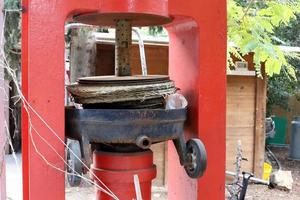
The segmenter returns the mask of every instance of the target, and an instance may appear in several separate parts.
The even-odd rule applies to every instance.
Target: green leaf
[[[234,43],[236,46],[235,50],[238,50],[241,55],[245,55],[254,52],[254,60],[256,71],[259,76],[261,73],[261,63],[265,62],[266,72],[269,76],[280,73],[282,68],[288,65],[286,56],[277,46],[273,44],[275,36],[273,31],[278,27],[287,24],[293,19],[297,13],[300,13],[300,0],[290,1],[284,1],[284,2],[275,0],[261,1],[250,1],[250,3],[238,4],[235,2],[241,2],[236,0],[228,0],[228,41]],[[233,49],[229,49],[229,53],[236,56],[238,53],[233,51]],[[288,70],[287,74],[294,76],[292,70]],[[240,6],[244,4],[244,7]]]

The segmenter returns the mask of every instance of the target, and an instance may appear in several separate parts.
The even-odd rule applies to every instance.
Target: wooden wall
[[[241,140],[242,144],[243,156],[249,161],[242,161],[242,171],[253,172],[255,176],[261,178],[263,173],[263,169],[265,146],[265,125],[266,103],[266,89],[267,79],[264,75],[264,71],[262,70],[263,78],[258,78],[254,76],[245,75],[237,73],[227,76],[227,125],[226,148],[227,146],[226,155],[226,170],[235,171],[235,164],[237,149],[237,141]],[[250,71],[254,71],[253,59],[253,55],[249,55],[245,57],[249,65],[248,68]]]
[[[226,166],[227,170],[234,171],[235,169],[235,161],[236,157],[237,141],[241,140],[242,144],[243,156],[249,160],[242,163],[243,169],[241,170],[253,172],[254,154],[253,155],[254,145],[254,140],[255,118],[255,89],[256,77],[240,76],[227,76],[227,116],[226,153],[227,158],[226,161]]]
[[[167,75],[168,73],[168,46],[166,45],[149,44],[145,44],[145,51],[148,73],[149,74],[156,74]],[[114,75],[114,45],[107,43],[101,43],[97,45],[96,73],[96,75]],[[142,75],[140,56],[139,52],[139,48],[137,44],[133,44],[132,48],[131,57],[131,73],[134,75]]]

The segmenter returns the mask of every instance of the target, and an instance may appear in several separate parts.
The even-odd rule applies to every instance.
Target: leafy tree
[[[290,109],[288,103],[290,96],[296,96],[297,100],[299,100],[300,80],[299,81],[300,73],[300,59],[296,58],[291,58],[287,60],[291,65],[295,66],[297,80],[289,80],[286,76],[280,75],[274,76],[268,79],[268,94],[267,111],[270,116],[274,107],[274,106],[278,106],[283,109],[289,111]],[[287,26],[280,26],[274,30],[277,38],[277,43],[282,45],[300,47],[300,14],[298,13],[295,19],[291,20]]]
[[[289,99],[291,96],[297,94],[297,90],[298,92],[300,87],[299,84],[299,80],[295,81],[291,79],[288,78],[288,76],[282,75],[277,75],[277,74],[269,78],[268,82],[267,101],[267,116],[271,116],[272,114],[273,109],[276,105],[283,109],[289,111],[290,109],[288,103]],[[300,96],[296,95],[297,99],[298,101]],[[297,72],[298,76],[299,72]]]
[[[274,106],[278,106],[285,110],[289,110],[288,101],[290,96],[296,95],[297,99],[299,99],[300,81],[299,79],[300,75],[300,59],[295,58],[291,58],[287,61],[292,64],[291,65],[295,66],[297,80],[290,80],[287,76],[281,75],[277,75],[269,78],[268,83],[268,94],[267,111],[270,116],[271,113]],[[300,46],[300,14],[297,14],[296,19],[294,19],[286,26],[280,26],[274,30],[277,38],[278,38],[277,43],[289,46]]]
[[[261,74],[260,64],[265,62],[265,71],[269,77],[268,84],[267,115],[270,115],[274,106],[278,106],[288,111],[288,98],[299,91],[299,82],[297,78],[300,74],[298,68],[299,64],[298,55],[294,53],[287,53],[282,51],[278,45],[299,45],[300,37],[300,23],[299,18],[300,14],[300,0],[291,1],[285,0],[280,1],[276,0],[265,1],[243,0],[228,0],[228,38],[229,42],[228,55],[232,54],[242,60],[242,56],[254,51],[254,58],[255,66],[259,77]],[[233,65],[232,60],[228,56],[228,65]],[[233,43],[235,45],[229,45]]]
[[[228,39],[229,43],[228,54],[232,54],[241,59],[245,55],[251,52],[254,52],[254,61],[258,76],[262,75],[260,70],[261,63],[265,63],[265,70],[268,76],[272,76],[280,73],[283,69],[291,78],[296,79],[294,67],[287,61],[287,57],[281,49],[278,46],[274,45],[276,39],[274,29],[282,25],[287,25],[292,19],[296,19],[296,13],[300,13],[300,0],[288,1],[289,0],[283,1],[272,0],[266,1],[256,1],[252,0],[248,1],[242,1],[228,0]],[[232,61],[228,55],[228,64],[233,66]]]
[[[279,26],[279,27],[275,29],[275,32],[276,36],[279,40],[278,44],[281,44],[291,46],[296,46],[300,47],[300,14],[299,12],[296,16],[296,18],[290,21],[290,23],[286,26]]]

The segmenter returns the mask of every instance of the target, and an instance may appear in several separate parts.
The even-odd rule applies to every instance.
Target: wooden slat
[[[226,146],[226,153],[227,157],[226,162],[226,166],[227,170],[235,171],[235,166],[234,164],[236,160],[237,146],[237,141],[241,139],[242,147],[242,153],[244,158],[247,158],[248,161],[243,161],[242,164],[242,170],[250,172],[253,172],[253,153],[254,139],[254,135],[253,133],[254,127],[250,127],[244,128],[237,127],[231,128],[227,127]]]
[[[156,165],[157,169],[157,175],[153,182],[154,185],[157,186],[164,186],[165,184],[165,145],[167,144],[163,143],[159,143],[151,146],[151,150],[153,151],[154,155],[154,164]]]
[[[147,64],[148,74],[156,74],[167,75],[168,73],[168,46],[147,45],[145,45],[145,52],[146,60]],[[142,74],[141,67],[141,63],[140,59],[139,48],[137,45],[133,45],[132,50],[131,64],[132,66],[132,74]]]
[[[243,156],[249,160],[247,161],[242,161],[242,170],[244,171],[253,172],[254,154],[254,139],[255,117],[255,86],[256,82],[255,77],[250,77],[228,76],[227,81],[227,122],[226,151],[226,169],[231,171],[235,171],[235,167],[237,148],[237,143],[240,139],[242,143]]]
[[[71,53],[70,58],[70,79],[71,83],[72,83],[76,82],[78,78],[83,77],[90,76],[94,76],[96,71],[95,67],[96,57],[96,44],[95,39],[92,34],[93,34],[94,30],[93,28],[90,28],[89,31],[81,29],[80,28],[78,29],[73,29],[72,32],[72,38],[70,52]]]
[[[262,178],[263,172],[264,155],[265,149],[265,125],[266,105],[266,76],[264,79],[258,78],[256,80],[256,112],[255,129],[255,133],[254,164],[254,173],[256,177]]]
[[[148,74],[164,75],[168,75],[168,46],[162,46],[145,44],[145,51],[147,66]],[[97,48],[96,75],[114,75],[114,44],[97,44]],[[141,68],[141,64],[139,51],[139,47],[136,43],[132,45],[131,60],[131,73],[134,75],[138,74],[142,74]]]

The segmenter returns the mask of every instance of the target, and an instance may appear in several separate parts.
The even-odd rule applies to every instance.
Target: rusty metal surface
[[[123,84],[125,83],[126,85],[132,83],[139,84],[143,84],[146,82],[150,82],[155,83],[161,81],[168,81],[170,80],[168,76],[164,75],[149,75],[145,76],[141,75],[136,75],[132,76],[119,76],[121,77],[115,76],[99,76],[83,77],[78,79],[78,83],[83,84]]]
[[[115,75],[118,76],[130,76],[131,74],[130,57],[131,53],[132,39],[132,25],[130,20],[124,19],[119,19],[121,20],[116,20],[115,45]]]
[[[152,26],[163,25],[171,22],[172,18],[164,16],[157,15],[144,13],[88,13],[90,14],[86,14],[78,15],[73,17],[74,21],[87,24],[101,26],[113,27],[115,24],[116,20],[120,19],[124,19],[131,20],[132,22],[132,26],[138,27],[145,26]]]
[[[162,97],[159,98],[149,99],[142,101],[129,101],[123,102],[105,103],[87,104],[83,104],[82,107],[86,109],[129,109],[161,109],[165,108],[165,99]]]
[[[154,143],[160,142],[176,138],[183,134],[183,126],[186,119],[186,109],[167,110],[161,109],[85,109],[75,109],[71,107],[67,107],[65,110],[65,118],[66,136],[72,139],[82,141],[83,138],[89,142],[94,143],[112,143],[135,144],[137,139],[142,136],[146,136]]]
[[[175,146],[180,159],[180,164],[185,167],[187,174],[192,178],[197,178],[203,175],[206,168],[206,151],[204,146],[199,139],[190,139],[186,144],[184,137],[184,123],[186,119],[186,109],[176,109],[172,110],[158,109],[76,109],[68,106],[65,111],[66,121],[65,119],[66,137],[80,141],[83,158],[86,163],[91,163],[90,154],[90,144],[93,144],[92,149],[103,150],[110,152],[140,152],[149,149],[152,144],[169,140],[173,140]]]

